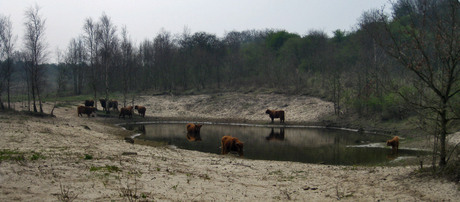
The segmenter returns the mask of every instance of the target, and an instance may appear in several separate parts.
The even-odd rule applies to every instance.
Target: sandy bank
[[[128,135],[126,131],[105,122],[107,118],[99,117],[93,118],[77,117],[75,105],[55,109],[56,118],[41,118],[0,112],[0,149],[19,154],[2,154],[2,156],[24,156],[25,160],[2,160],[0,164],[0,201],[55,201],[64,196],[75,197],[77,201],[121,201],[136,197],[140,200],[207,201],[215,200],[262,201],[292,200],[303,201],[334,201],[338,199],[352,201],[442,201],[457,201],[460,195],[458,185],[452,182],[427,177],[421,178],[413,174],[417,166],[397,167],[369,167],[317,165],[289,162],[266,161],[242,159],[230,155],[224,156],[183,150],[126,143],[119,135]],[[299,123],[320,121],[321,116],[332,113],[332,104],[318,99],[305,96],[286,96],[269,94],[257,95],[229,93],[218,95],[164,96],[140,97],[138,104],[148,107],[147,116],[152,117],[203,119],[224,119],[268,122],[264,112],[266,108],[286,109],[288,115],[286,120]]]

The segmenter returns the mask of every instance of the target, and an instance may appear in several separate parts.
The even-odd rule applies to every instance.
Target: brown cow
[[[120,110],[119,119],[122,115],[124,119],[126,114],[128,116],[130,117],[128,118],[132,118],[133,111],[133,107],[131,106],[127,106],[129,107],[122,107]]]
[[[284,124],[285,118],[285,112],[282,110],[273,110],[267,109],[265,113],[268,114],[271,119],[272,123],[273,123],[275,118],[280,118],[280,122],[283,122]]]
[[[199,124],[188,123],[186,126],[187,132],[190,133],[195,133],[199,134],[200,132],[200,130],[202,126],[203,125]]]
[[[238,156],[243,156],[243,146],[244,146],[243,142],[239,141],[238,138],[230,136],[223,136],[222,139],[222,144],[221,146],[222,150],[222,154],[226,154],[233,151],[238,153],[240,155]]]
[[[85,100],[85,104],[84,102],[85,106],[90,107],[94,107],[94,100]]]
[[[87,115],[89,118],[91,114],[93,114],[92,116],[94,117],[94,114],[93,113],[95,113],[96,109],[95,107],[79,106],[77,108],[77,112],[78,116],[82,116],[82,114],[87,114]]]
[[[144,106],[140,106],[136,105],[135,108],[138,112],[140,116],[145,117],[146,108]]]
[[[118,112],[118,101],[114,100],[110,100],[109,103],[109,109],[112,108],[113,110],[117,110]]]
[[[392,150],[397,152],[398,151],[399,143],[399,138],[400,137],[397,136],[393,137],[393,139],[387,141],[387,146],[392,146]]]
[[[118,112],[118,101],[114,100],[110,100],[107,102],[106,99],[99,99],[100,102],[103,109],[104,110],[106,110],[107,103],[108,105],[108,108],[107,108],[109,111],[112,107],[113,110],[117,110]]]

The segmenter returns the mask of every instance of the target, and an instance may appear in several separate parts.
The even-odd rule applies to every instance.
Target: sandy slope
[[[288,162],[265,161],[242,159],[229,155],[225,156],[163,147],[154,147],[127,143],[118,135],[127,135],[128,132],[109,124],[104,124],[108,118],[99,117],[93,118],[77,117],[75,106],[57,108],[55,112],[56,118],[41,118],[0,113],[0,146],[2,150],[23,152],[26,161],[3,160],[0,164],[0,201],[54,201],[63,196],[76,196],[76,201],[90,201],[129,200],[131,195],[139,196],[139,200],[206,201],[216,200],[261,201],[293,200],[304,201],[334,201],[338,199],[353,201],[439,201],[443,200],[458,201],[460,194],[459,188],[455,183],[428,177],[421,178],[413,174],[417,167],[363,167],[318,165]],[[147,116],[154,117],[166,117],[178,119],[206,119],[213,118],[246,121],[269,121],[264,113],[266,108],[286,109],[288,116],[286,121],[307,122],[319,121],[321,116],[332,112],[332,105],[319,99],[302,96],[258,95],[228,93],[219,95],[169,96],[140,97],[139,103],[148,107]],[[122,155],[127,152],[133,152],[138,155]],[[34,151],[38,159],[31,160]],[[94,158],[85,160],[85,154]],[[233,111],[245,111],[240,114]]]

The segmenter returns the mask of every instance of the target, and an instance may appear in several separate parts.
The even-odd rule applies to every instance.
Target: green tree
[[[390,18],[383,11],[375,11],[366,13],[361,22],[361,27],[369,33],[385,51],[407,69],[412,72],[416,82],[423,85],[413,85],[415,91],[398,92],[408,102],[416,106],[419,110],[432,112],[433,116],[430,116],[439,128],[434,135],[440,139],[440,156],[439,165],[444,167],[447,163],[446,138],[450,132],[451,122],[458,117],[453,111],[453,100],[457,100],[460,90],[460,38],[460,3],[456,0],[429,1],[419,0],[415,1],[407,0],[399,0],[396,8],[405,8],[405,12],[398,12]],[[416,95],[422,95],[421,102],[415,102],[412,98]]]

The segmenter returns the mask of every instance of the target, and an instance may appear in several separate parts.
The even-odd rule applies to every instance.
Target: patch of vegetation
[[[85,154],[84,160],[85,158],[85,160],[89,160],[93,159],[93,156],[89,154]]]
[[[269,175],[281,175],[282,173],[282,171],[280,170],[276,170],[278,171],[273,171],[269,172]]]
[[[56,104],[56,108],[70,107],[74,105],[73,104],[72,102],[59,102],[57,103]]]
[[[86,95],[81,95],[71,96],[59,97],[55,98],[52,96],[49,97],[45,97],[44,101],[48,101],[50,102],[55,100],[55,99],[60,102],[70,102],[81,101],[83,104],[84,100],[91,99],[92,96],[88,94]]]
[[[90,171],[94,172],[96,171],[100,171],[104,170],[110,173],[114,172],[118,172],[122,171],[116,166],[107,165],[98,167],[92,166],[90,169]]]
[[[8,149],[4,150],[0,150],[0,162],[5,161],[24,161],[25,159],[25,157],[24,153],[17,151],[7,150]]]
[[[40,153],[36,152],[32,152],[32,156],[29,158],[32,160],[46,159],[46,157]]]
[[[38,112],[28,111],[22,111],[22,113],[29,116],[41,117],[45,117],[48,115],[45,113]]]

